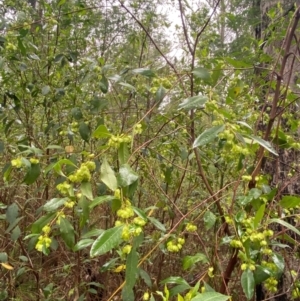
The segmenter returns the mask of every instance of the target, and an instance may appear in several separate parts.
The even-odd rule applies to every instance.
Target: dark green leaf
[[[163,232],[166,232],[166,229],[164,225],[156,219],[153,217],[148,217],[149,221],[159,230]]]
[[[284,272],[285,264],[284,258],[279,254],[275,253],[273,253],[272,256],[273,261],[279,270],[281,274],[282,273]]]
[[[90,138],[90,129],[88,125],[84,122],[81,122],[79,126],[79,132],[81,137],[84,141],[88,142]]]
[[[224,125],[218,125],[206,130],[201,134],[197,137],[193,144],[193,148],[200,147],[198,146],[203,146],[207,144],[216,138],[218,135],[225,127]]]
[[[14,204],[9,205],[6,211],[6,218],[7,222],[11,223],[10,224],[14,222],[18,216],[18,213],[19,209],[17,205],[18,204],[12,203]]]
[[[72,107],[71,113],[74,119],[76,120],[80,120],[84,117],[83,116],[81,109],[77,107],[73,108]]]
[[[36,221],[32,224],[31,228],[31,232],[35,234],[37,233],[40,234],[40,231],[41,233],[43,227],[47,224],[54,219],[57,213],[55,212],[51,213],[50,213],[41,217]]]
[[[171,276],[173,277],[169,277],[161,281],[160,284],[172,284],[185,285],[189,286],[189,285],[186,281],[186,280],[181,277],[177,277]]]
[[[260,224],[260,223],[264,216],[265,210],[265,204],[264,204],[262,205],[261,205],[259,209],[257,211],[255,215],[254,222],[254,229],[256,229]]]
[[[118,226],[120,227],[115,227],[107,230],[102,233],[94,242],[90,251],[90,256],[92,257],[101,255],[106,253],[111,250],[115,247],[119,245],[122,241],[121,236],[123,230],[123,226]]]
[[[99,84],[100,88],[103,93],[107,93],[108,91],[109,83],[107,79],[103,74]]]
[[[31,164],[31,166],[27,171],[27,172],[23,181],[28,185],[29,185],[35,182],[39,176],[41,172],[40,168],[40,164]]]
[[[139,270],[139,274],[140,276],[144,281],[149,288],[153,287],[152,286],[152,282],[150,277],[148,273],[144,270],[140,268]]]

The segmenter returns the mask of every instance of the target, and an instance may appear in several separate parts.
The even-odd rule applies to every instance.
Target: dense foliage
[[[197,3],[183,0],[169,1],[29,0],[2,0],[1,4],[0,69],[0,147],[2,172],[0,194],[0,300],[183,300],[187,301],[224,300],[262,300],[284,296],[289,300],[300,298],[297,259],[300,191],[298,187],[299,163],[298,62],[299,49],[297,32],[300,10],[291,3],[288,7],[266,1],[222,0]]]

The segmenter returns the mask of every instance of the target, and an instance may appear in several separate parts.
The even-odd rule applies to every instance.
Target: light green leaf
[[[195,68],[192,72],[195,76],[197,78],[204,79],[208,79],[210,78],[210,74],[207,69],[206,69],[202,67],[199,67]]]
[[[219,293],[215,292],[207,292],[200,294],[190,300],[192,301],[227,301],[229,298],[229,296],[223,295]]]
[[[64,203],[69,199],[65,198],[54,198],[52,199],[47,202],[46,203],[43,207],[44,210],[49,212],[52,211],[56,210],[57,209],[63,205],[64,205]]]
[[[18,216],[18,213],[19,209],[16,203],[12,203],[14,204],[9,205],[6,211],[6,218],[7,222],[11,223],[10,224],[14,222]]]
[[[198,262],[207,263],[208,261],[207,257],[202,253],[198,253],[192,256],[186,256],[183,258],[182,267],[183,265],[183,270],[186,270],[192,267]]]
[[[225,127],[224,125],[218,125],[206,130],[201,134],[197,137],[193,144],[193,148],[200,147],[198,146],[203,146],[207,144],[216,138],[218,135]]]
[[[300,232],[297,228],[285,221],[281,219],[275,218],[269,220],[269,224],[273,223],[277,223],[282,225],[288,229],[294,232],[298,235],[300,236]]]
[[[215,224],[217,218],[216,218],[215,214],[214,214],[210,211],[206,211],[204,215],[204,222],[206,230],[208,230],[212,228]]]
[[[131,168],[128,164],[125,164],[121,166],[119,170],[119,176],[120,184],[123,188],[124,187],[128,186],[137,181],[139,177],[138,176]]]
[[[98,236],[104,232],[104,230],[102,229],[93,229],[87,232],[88,233],[83,234],[81,238],[83,239],[88,238],[95,236]]]
[[[111,136],[111,135],[108,130],[106,126],[104,125],[99,125],[95,131],[93,132],[92,137],[99,139],[102,138],[107,138]]]
[[[129,152],[128,148],[127,143],[123,143],[125,142],[121,143],[118,149],[118,158],[121,165],[122,165],[126,164],[128,160],[130,155]]]
[[[299,205],[300,205],[300,198],[295,196],[287,195],[289,196],[284,196],[279,203],[283,208],[293,208]]]
[[[105,231],[96,239],[91,248],[90,252],[90,256],[92,257],[101,255],[106,253],[111,250],[115,247],[120,244],[122,240],[121,236],[122,234],[123,226],[121,226],[117,227],[111,228]]]
[[[266,141],[261,138],[255,136],[244,134],[243,135],[243,136],[251,139],[259,144],[264,148],[272,153],[276,156],[278,156],[277,152],[274,149],[270,143],[271,142]]]
[[[250,300],[253,296],[255,287],[255,283],[253,273],[250,269],[246,269],[242,274],[241,279],[241,284],[244,292],[248,300]]]
[[[90,182],[82,182],[80,187],[82,194],[88,198],[89,200],[93,200],[93,196],[91,184]]]
[[[133,91],[136,91],[136,88],[133,86],[127,83],[121,82],[118,83],[118,84],[128,88]]]
[[[190,97],[186,99],[181,103],[179,104],[178,108],[179,110],[182,109],[190,110],[195,109],[203,109],[206,102],[207,102],[208,98],[207,96],[197,95],[199,96],[196,96]]]
[[[73,251],[78,251],[90,246],[94,241],[94,239],[85,238],[87,239],[82,239],[74,246]]]
[[[114,191],[118,188],[117,179],[114,172],[108,163],[106,159],[107,158],[104,158],[100,170],[101,171],[100,178],[103,183],[110,189],[113,191]]]
[[[129,254],[128,254],[126,262],[125,284],[128,288],[133,288],[136,282],[138,273],[138,255],[135,249],[133,247],[131,251]]]
[[[156,94],[155,98],[156,102],[158,102],[162,101],[166,94],[166,89],[162,86],[160,86],[156,92]]]
[[[284,272],[285,264],[284,258],[280,255],[280,254],[274,253],[273,252],[272,257],[274,263],[278,268],[281,274],[282,273]]]
[[[40,60],[40,59],[37,55],[33,53],[34,54],[29,54],[28,57],[33,60]]]

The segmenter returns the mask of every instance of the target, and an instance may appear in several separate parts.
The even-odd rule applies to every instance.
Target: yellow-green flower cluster
[[[265,288],[270,292],[275,293],[277,290],[277,286],[278,282],[275,277],[271,277],[267,279],[266,280],[264,283]]]
[[[111,147],[115,148],[119,148],[120,144],[123,143],[130,143],[132,141],[132,137],[129,135],[122,134],[120,135],[115,136],[113,135],[111,136],[108,142],[108,146]]]
[[[48,249],[50,246],[52,241],[50,237],[49,239],[49,234],[51,231],[51,227],[48,225],[47,225],[42,228],[42,232],[45,234],[39,236],[38,241],[35,247],[36,250],[40,252],[43,252],[43,249]]]
[[[19,156],[19,158],[11,160],[11,164],[13,167],[20,168],[23,166],[22,160]]]
[[[187,227],[185,228],[187,232],[193,232],[197,231],[197,226],[191,223],[189,223],[185,226]]]
[[[32,164],[38,164],[39,162],[39,160],[35,158],[30,158],[31,165]]]
[[[167,249],[169,252],[173,252],[175,253],[180,251],[185,242],[185,239],[179,237],[179,238],[171,240],[167,242]]]
[[[134,134],[141,134],[143,131],[142,126],[143,125],[139,123],[135,125],[134,128]]]
[[[79,169],[74,173],[67,178],[72,182],[75,183],[87,182],[91,180],[91,172],[95,170],[96,167],[95,162],[89,161],[88,162],[82,163]]]
[[[63,195],[67,195],[69,194],[69,190],[71,187],[71,185],[65,181],[66,182],[61,183],[56,186],[57,190]]]

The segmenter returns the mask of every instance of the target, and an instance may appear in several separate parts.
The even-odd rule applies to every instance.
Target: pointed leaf
[[[254,229],[256,229],[260,223],[263,218],[265,210],[266,205],[264,204],[262,205],[261,205],[259,209],[257,211],[255,215],[254,222]]]
[[[300,198],[295,196],[287,195],[289,196],[284,196],[279,203],[282,207],[287,209],[289,208],[293,208],[299,205],[300,205]]]
[[[138,273],[138,255],[135,249],[133,247],[131,251],[129,254],[128,254],[126,262],[125,285],[126,286],[129,288],[133,288],[136,282]]]
[[[9,206],[8,207],[6,211],[6,218],[7,222],[9,222],[11,224],[15,221],[18,216],[18,213],[19,209],[16,203],[14,203]]]
[[[100,169],[101,172],[100,177],[101,181],[109,188],[113,191],[114,191],[118,188],[117,179],[114,172],[107,162],[106,158],[104,158],[103,162]]]
[[[47,202],[46,203],[43,207],[44,210],[49,212],[52,211],[56,210],[57,209],[63,205],[64,205],[64,203],[69,199],[65,198],[54,198],[52,199]]]
[[[274,218],[269,220],[269,224],[273,223],[277,223],[282,225],[286,227],[288,229],[294,232],[298,235],[300,236],[300,232],[297,228],[285,221],[281,219]]]
[[[192,267],[198,262],[207,263],[208,261],[207,256],[202,253],[198,253],[192,256],[186,256],[183,258],[182,267],[183,265],[183,270],[186,270]]]
[[[204,222],[206,230],[208,230],[212,228],[215,224],[217,218],[216,218],[215,214],[214,214],[210,211],[206,211],[204,215]]]
[[[127,143],[123,143],[125,142],[121,143],[118,149],[118,158],[121,165],[122,165],[126,164],[128,160],[130,155],[129,152],[128,148]]]
[[[91,209],[105,202],[107,202],[111,201],[115,199],[115,197],[110,195],[106,195],[104,196],[97,197],[90,203],[89,208]]]
[[[88,198],[89,200],[93,200],[93,196],[91,184],[90,182],[82,182],[80,187],[82,194]]]
[[[207,292],[200,294],[190,300],[192,301],[226,301],[231,297],[215,292]]]
[[[278,156],[277,152],[275,150],[270,143],[271,142],[266,141],[261,138],[255,136],[244,134],[243,136],[251,139],[259,144],[264,148],[275,155],[276,156]]]
[[[91,239],[88,238],[80,240],[75,246],[74,245],[73,251],[78,251],[88,247],[94,242],[94,239]]]
[[[99,84],[101,90],[104,94],[108,92],[109,83],[107,79],[103,74]]]
[[[90,129],[88,125],[84,122],[81,122],[79,126],[79,132],[81,137],[84,141],[88,142],[90,137]]]
[[[166,229],[164,225],[156,219],[152,217],[148,217],[149,221],[159,230],[163,232],[166,232]]]
[[[252,298],[254,293],[255,285],[255,283],[253,273],[249,268],[242,273],[241,280],[241,284],[244,292],[248,300]]]
[[[218,135],[225,127],[224,125],[219,125],[217,126],[216,126],[206,130],[201,134],[197,137],[193,144],[193,148],[200,147],[198,146],[203,146],[207,144],[216,138]]]
[[[144,75],[142,76],[149,77],[155,77],[155,73],[152,70],[144,68],[138,68],[140,69],[136,69],[132,70],[132,73],[137,74]]]
[[[31,164],[31,166],[28,170],[23,181],[28,185],[34,183],[39,176],[41,172],[40,168],[40,164]]]
[[[108,130],[106,126],[104,125],[99,125],[95,131],[93,132],[92,137],[99,139],[102,138],[107,138],[111,136],[111,135]]]
[[[186,99],[181,103],[180,103],[178,107],[180,111],[180,109],[183,109],[190,110],[199,108],[202,109],[203,109],[206,102],[207,102],[208,98],[207,96],[197,95],[199,96],[196,96],[190,97]]]
[[[166,89],[162,86],[160,86],[156,92],[156,94],[155,98],[156,102],[158,102],[162,101],[166,94]]]
[[[102,233],[94,242],[90,251],[90,256],[92,257],[101,255],[106,253],[111,250],[115,247],[119,245],[121,243],[122,239],[121,237],[123,229],[123,226],[119,226],[107,230]]]

